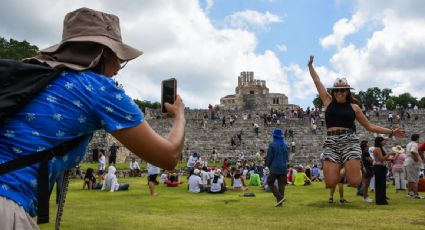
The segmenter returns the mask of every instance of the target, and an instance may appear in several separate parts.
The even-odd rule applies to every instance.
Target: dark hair
[[[412,134],[411,137],[411,141],[417,141],[419,138],[419,134]]]
[[[377,136],[379,137],[376,137],[374,143],[374,147],[382,147],[382,142],[384,139],[385,138],[381,136]]]
[[[362,152],[364,149],[365,148],[368,146],[368,141],[364,140],[362,141],[361,141],[360,145]]]
[[[107,60],[110,56],[114,56],[116,57],[115,53],[109,48],[105,46],[103,49],[103,52],[101,56],[97,65],[91,68],[92,71],[98,74],[102,74],[103,75],[105,73],[105,69]]]
[[[345,89],[347,90],[346,101],[347,102],[351,103],[356,104],[359,106],[361,106],[360,101],[356,98],[354,96],[353,97],[349,88]],[[334,95],[334,89],[332,89],[331,92],[332,100],[336,100],[335,96]]]
[[[93,176],[93,174],[94,170],[92,168],[88,168],[86,171],[85,178],[89,178]]]
[[[380,136],[376,137],[375,140],[374,147],[376,147],[380,148],[383,155],[384,157],[386,154],[383,148],[382,143],[384,141],[384,137]]]
[[[218,179],[220,176],[215,175],[213,179],[213,183],[217,183]]]

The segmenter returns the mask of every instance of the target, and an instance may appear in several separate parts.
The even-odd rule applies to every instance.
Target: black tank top
[[[327,108],[325,114],[325,119],[327,128],[336,127],[342,127],[351,129],[355,131],[356,129],[354,121],[355,119],[355,113],[352,107],[350,102],[342,103],[338,103],[334,100],[332,100],[332,101]]]

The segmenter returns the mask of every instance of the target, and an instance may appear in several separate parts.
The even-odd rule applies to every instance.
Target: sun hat
[[[219,169],[217,169],[214,173],[215,176],[220,176],[221,174],[221,170]]]
[[[392,151],[396,153],[400,153],[401,154],[405,152],[405,151],[400,145],[396,145],[398,146],[392,147]]]
[[[107,47],[123,62],[131,60],[143,54],[144,53],[122,42],[121,32],[119,22],[119,18],[115,15],[110,14],[83,7],[71,12],[67,13],[64,19],[63,24],[62,40],[57,44],[49,47],[40,51],[41,55],[31,58],[23,60],[29,62],[36,61],[47,64],[52,67],[67,67],[76,70],[85,70],[93,67],[98,63],[103,51],[103,46]],[[80,60],[84,58],[88,60]]]
[[[330,89],[353,89],[348,83],[346,78],[336,78],[335,82],[334,83],[333,87],[328,88]]]
[[[193,173],[197,175],[200,174],[201,171],[198,169],[194,169]]]
[[[111,49],[117,56],[121,60],[126,61],[131,60],[141,55],[142,52],[122,42],[121,32],[119,23],[119,19],[117,16],[83,7],[67,14],[65,17],[63,25],[62,41],[58,44],[52,46],[48,48],[41,50],[41,53],[52,53],[57,51],[62,46],[68,42],[93,42],[101,44]]]

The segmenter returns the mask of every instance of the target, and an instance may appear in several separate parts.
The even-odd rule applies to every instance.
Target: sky
[[[87,7],[117,15],[120,19],[123,42],[145,52],[142,56],[132,61],[115,77],[122,84],[127,94],[138,100],[160,101],[161,81],[174,76],[178,82],[178,91],[187,107],[205,109],[210,104],[219,104],[221,97],[235,93],[238,75],[243,71],[253,71],[255,79],[266,80],[270,92],[287,94],[290,103],[304,107],[311,106],[317,92],[306,66],[309,55],[315,55],[314,65],[325,87],[331,87],[336,77],[345,77],[356,92],[372,87],[389,88],[397,95],[407,92],[419,99],[425,96],[425,0],[296,0],[138,0],[123,0],[119,1],[105,0],[37,0],[0,0],[0,37],[26,40],[42,49],[60,42],[63,19],[66,13],[82,7]]]

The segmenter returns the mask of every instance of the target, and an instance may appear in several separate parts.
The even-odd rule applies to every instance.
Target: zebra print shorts
[[[340,135],[328,136],[327,137],[324,143],[324,152],[323,154],[324,160],[329,160],[338,163],[342,165],[349,160],[356,159],[361,159],[361,150],[359,141],[359,137],[356,134],[352,133],[350,134],[344,134]]]

